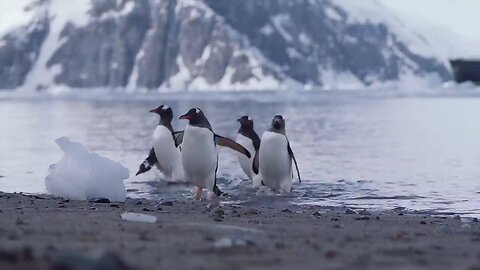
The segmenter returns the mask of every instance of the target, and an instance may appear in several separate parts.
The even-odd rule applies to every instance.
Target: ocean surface
[[[151,146],[151,135],[158,122],[157,116],[147,111],[161,104],[170,105],[174,111],[174,127],[180,131],[186,125],[178,117],[192,107],[199,107],[204,110],[216,133],[235,139],[239,124],[235,121],[239,116],[248,115],[254,119],[256,131],[261,135],[275,114],[281,114],[285,117],[287,133],[298,161],[303,180],[301,184],[295,183],[293,195],[277,197],[294,203],[360,207],[371,209],[389,209],[400,207],[423,211],[454,212],[469,216],[480,216],[480,97],[473,96],[411,95],[371,92],[340,92],[226,93],[177,93],[146,95],[71,95],[56,97],[41,95],[35,96],[0,95],[0,191],[9,192],[45,193],[44,181],[49,165],[58,161],[63,155],[54,142],[57,137],[66,136],[85,145],[89,149],[123,164],[130,169],[131,176],[126,182],[130,197],[171,198],[190,195],[192,187],[164,182],[161,174],[155,169],[138,177],[134,177],[140,163],[144,160]],[[257,193],[246,179],[233,153],[228,150],[221,150],[218,175],[220,188],[231,195],[227,200],[255,203],[266,198]]]

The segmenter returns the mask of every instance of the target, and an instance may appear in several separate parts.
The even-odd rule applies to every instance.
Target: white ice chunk
[[[102,197],[110,199],[112,201],[125,201],[126,197],[126,190],[123,181],[129,177],[129,170],[119,163],[89,151],[81,144],[77,142],[72,142],[66,137],[61,137],[55,141],[65,154],[59,162],[50,166],[49,170],[49,174],[45,179],[46,190],[53,195],[78,200],[85,200]]]
[[[154,223],[157,221],[157,217],[150,215],[135,213],[130,212],[126,212],[121,214],[121,218],[124,220],[129,221],[139,222]]]

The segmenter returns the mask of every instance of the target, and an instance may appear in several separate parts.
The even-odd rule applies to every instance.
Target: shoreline
[[[49,269],[62,263],[74,263],[73,268],[87,262],[92,265],[109,262],[113,269],[309,269],[449,269],[480,269],[480,224],[477,219],[462,219],[458,215],[446,216],[407,212],[400,208],[389,211],[372,211],[304,205],[275,206],[271,201],[257,204],[225,204],[208,210],[206,202],[199,202],[184,198],[168,201],[161,201],[128,198],[125,203],[97,203],[67,200],[46,195],[31,195],[0,192],[0,269]],[[120,215],[126,212],[146,214],[157,217],[155,224],[122,220]]]

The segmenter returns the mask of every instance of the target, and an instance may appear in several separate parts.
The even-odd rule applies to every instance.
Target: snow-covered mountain
[[[435,77],[446,81],[451,77],[446,57],[435,49],[436,45],[397,18],[375,0],[350,1],[344,0],[88,0],[32,0],[24,11],[32,15],[29,23],[0,34],[0,89],[42,89],[60,85],[75,88],[90,88],[105,87],[132,90],[144,89],[181,90],[232,89],[262,89],[356,87],[381,82],[397,81],[414,76],[423,77]]]

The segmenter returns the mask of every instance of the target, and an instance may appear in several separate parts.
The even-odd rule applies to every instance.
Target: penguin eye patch
[[[198,108],[196,108],[195,111],[197,114],[200,113],[200,109]]]
[[[164,110],[168,110],[170,107],[166,105],[162,105],[162,109]]]

